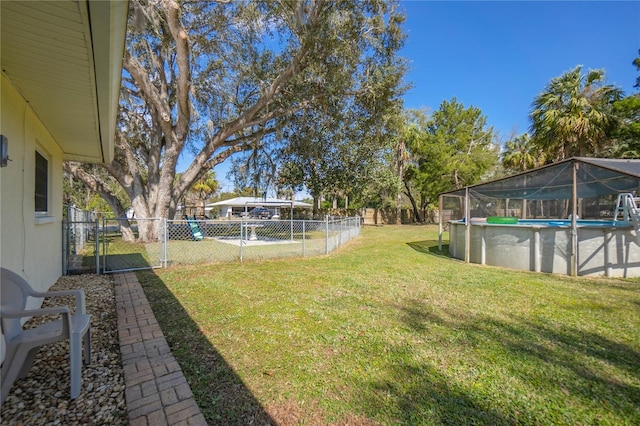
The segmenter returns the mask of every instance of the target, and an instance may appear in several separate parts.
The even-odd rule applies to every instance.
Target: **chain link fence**
[[[360,217],[333,219],[327,218],[323,221],[299,220],[167,220],[166,263],[172,265],[258,260],[289,257],[301,257],[327,254],[359,235],[361,224]]]
[[[100,269],[96,262],[96,258],[99,226],[97,221],[93,212],[83,210],[79,209],[74,206],[65,206],[63,213],[62,233],[63,253],[63,272],[67,275],[71,274],[94,273]]]
[[[93,272],[109,273],[181,265],[258,260],[291,257],[315,256],[328,254],[360,235],[361,221],[360,217],[342,218],[326,218],[320,221],[304,220],[245,219],[237,220],[182,220],[107,218],[90,221],[73,220],[68,215],[63,223],[65,274]]]

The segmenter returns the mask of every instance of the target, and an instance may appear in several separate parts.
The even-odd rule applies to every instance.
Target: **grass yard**
[[[239,245],[240,239],[236,239],[231,242],[220,239],[207,238],[200,241],[186,240],[171,240],[168,244],[168,256],[172,265],[188,265],[208,263],[239,261],[242,253],[243,260],[261,260],[273,258],[295,257],[302,256],[303,252],[307,256],[325,254],[325,238],[312,239],[308,237],[304,242],[300,239],[293,241],[288,241],[285,236],[281,241],[272,240],[269,244],[257,246],[251,241],[243,243],[242,250]]]
[[[178,267],[138,273],[155,313],[209,424],[374,425],[436,425],[440,424],[623,425],[640,424],[640,280],[589,279],[522,272],[465,264],[437,252],[437,228],[412,226],[364,227],[362,237],[326,257]]]

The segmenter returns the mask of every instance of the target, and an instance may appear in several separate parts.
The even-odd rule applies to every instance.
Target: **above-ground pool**
[[[571,220],[519,220],[516,224],[502,223],[489,223],[484,219],[470,219],[470,262],[504,267],[514,269],[571,275]],[[602,275],[610,277],[640,277],[640,237],[629,222],[620,222],[593,220],[577,220],[577,275]],[[450,221],[450,235],[449,252],[453,257],[465,260],[465,221]]]

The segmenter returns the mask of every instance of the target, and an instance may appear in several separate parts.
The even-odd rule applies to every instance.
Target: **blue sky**
[[[405,96],[405,108],[428,108],[432,111],[437,109],[442,101],[455,97],[467,107],[472,105],[481,109],[489,124],[505,139],[515,130],[519,135],[529,129],[528,115],[532,101],[551,80],[578,65],[583,65],[583,70],[605,68],[608,83],[618,86],[628,94],[634,93],[633,83],[639,74],[631,63],[640,50],[640,2],[590,2],[586,1],[560,2],[547,1],[527,2],[514,1],[488,2],[442,2],[416,1],[402,1],[407,17],[405,28],[408,35],[402,55],[409,60],[411,70],[406,79],[415,86]]]
[[[409,61],[410,70],[405,80],[413,86],[404,97],[406,109],[427,108],[434,112],[443,101],[454,97],[466,107],[473,106],[478,107],[501,138],[505,139],[515,132],[519,134],[527,131],[529,126],[528,115],[531,103],[551,80],[578,65],[583,65],[583,70],[605,68],[608,83],[617,85],[628,94],[635,92],[633,85],[638,74],[632,63],[640,48],[640,1],[614,2],[573,1],[569,2],[541,1],[531,2],[509,1],[488,2],[480,1],[402,1],[401,5],[406,11],[407,18],[404,28],[408,36],[401,55]],[[232,185],[225,180],[228,167],[226,163],[215,168],[218,179],[226,191],[232,191]]]

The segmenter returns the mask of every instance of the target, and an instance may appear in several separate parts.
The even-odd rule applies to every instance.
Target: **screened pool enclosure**
[[[449,229],[449,251],[452,256],[469,262],[501,266],[517,269],[573,275],[597,275],[631,277],[640,276],[640,210],[638,205],[640,190],[640,160],[604,159],[579,157],[563,161],[504,178],[440,194],[440,249],[445,228]]]

